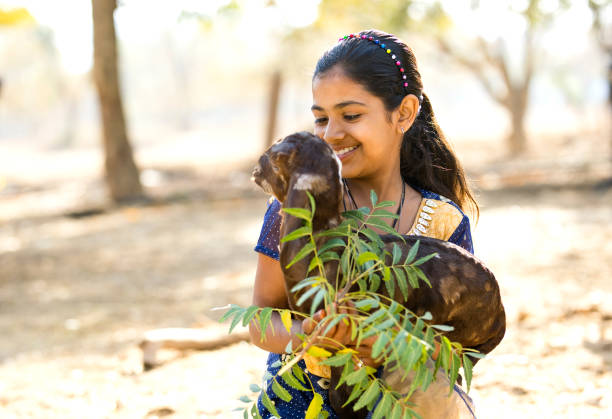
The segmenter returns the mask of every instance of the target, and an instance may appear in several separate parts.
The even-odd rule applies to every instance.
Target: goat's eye
[[[315,124],[318,125],[323,125],[327,123],[328,118],[324,117],[320,117],[322,118],[315,118]]]
[[[353,121],[357,119],[362,115],[359,114],[347,114],[343,117],[348,121]]]

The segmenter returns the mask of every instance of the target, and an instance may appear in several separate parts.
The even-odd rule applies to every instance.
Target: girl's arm
[[[260,307],[288,308],[288,299],[286,291],[283,273],[279,261],[259,253],[253,295],[253,304]],[[271,326],[268,327],[265,334],[265,339],[261,341],[261,332],[255,319],[249,325],[249,330],[252,343],[269,352],[284,353],[290,338],[292,341],[292,347],[297,348],[301,341],[295,334],[302,333],[302,321],[298,319],[293,319],[291,334],[289,334],[282,323],[280,316],[277,312],[273,312],[271,319]]]

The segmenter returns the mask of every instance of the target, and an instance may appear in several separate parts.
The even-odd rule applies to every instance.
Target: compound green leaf
[[[333,238],[324,243],[319,250],[320,255],[321,254],[326,251],[333,248],[340,247],[345,247],[346,245],[345,241],[339,238]]]
[[[298,238],[310,235],[312,232],[312,228],[309,226],[303,226],[289,233],[281,238],[281,243],[283,243],[294,240]]]
[[[377,255],[375,253],[371,252],[365,252],[360,254],[357,258],[357,262],[359,265],[363,265],[365,263],[369,261],[374,261],[379,259]]]
[[[338,354],[337,352],[337,354],[321,362],[322,364],[336,367],[343,366],[352,358],[352,353],[348,353]]]
[[[378,358],[384,351],[390,339],[387,333],[381,333],[376,340],[372,348],[372,358]]]
[[[371,402],[374,401],[376,397],[380,394],[380,389],[377,381],[373,381],[366,390],[361,396],[356,403],[353,408],[356,411],[367,405]]]
[[[454,329],[454,327],[453,326],[445,325],[432,325],[430,326],[434,328],[445,332],[453,331]]]
[[[316,311],[319,305],[320,305],[324,298],[327,294],[326,290],[324,288],[320,288],[313,300],[310,310],[310,314],[313,315]]]
[[[316,206],[314,198],[310,192],[308,191],[306,191],[310,203],[311,211],[311,218],[313,217],[316,209]]]
[[[308,390],[294,375],[291,370],[289,370],[284,373],[281,377],[286,384],[291,387],[297,390],[304,391],[308,391]]]
[[[464,353],[462,357],[463,359],[463,369],[466,381],[467,389],[469,393],[472,377],[472,374],[473,364],[469,357]]]
[[[372,189],[370,191],[370,198],[372,206],[375,207],[377,203],[378,199],[376,192]]]
[[[297,305],[300,306],[309,298],[315,293],[321,290],[321,286],[316,286],[304,292],[297,302]]]
[[[377,245],[377,247],[381,248],[385,245],[384,244],[378,233],[371,229],[366,227],[361,230],[361,232],[371,241],[369,242]]]
[[[396,402],[395,406],[394,406],[390,416],[389,415],[389,419],[402,419],[402,407],[400,403]]]
[[[399,216],[387,210],[383,209],[375,209],[370,215],[371,217],[375,217],[388,218],[395,219],[399,218]]]
[[[408,253],[408,254],[404,262],[405,265],[409,264],[413,261],[417,254],[420,242],[420,240],[417,240]]]
[[[346,383],[349,385],[355,385],[362,382],[363,380],[367,380],[367,369],[362,367],[352,372],[347,376],[346,377]]]
[[[301,281],[291,289],[291,292],[295,292],[301,289],[310,285],[314,285],[321,281],[325,281],[325,278],[318,276],[314,277],[305,278],[305,279]]]
[[[271,316],[273,311],[273,309],[269,307],[265,307],[267,308],[262,309],[261,313],[259,314],[260,318],[261,338],[262,342],[264,340],[266,333],[267,328],[270,323]]]
[[[395,203],[394,201],[390,201],[386,200],[388,201],[383,201],[379,202],[376,206],[376,208],[392,207],[396,204]]]
[[[398,245],[395,243],[393,243],[392,254],[393,255],[392,260],[392,265],[396,265],[400,260],[402,252]]]
[[[438,253],[433,253],[428,255],[427,255],[417,260],[413,263],[411,264],[414,266],[418,266],[426,262],[435,257],[438,257]]]
[[[243,315],[246,310],[246,309],[241,308],[240,310],[236,312],[235,316],[230,326],[229,332],[230,334],[233,330],[239,323],[242,318]]]
[[[311,213],[309,210],[302,208],[282,208],[282,211],[289,215],[302,219],[309,221],[311,220]]]
[[[387,393],[383,393],[383,397],[378,403],[372,415],[372,419],[381,419],[386,416],[388,416],[391,409],[391,396]]]
[[[278,383],[276,379],[274,379],[272,383],[272,390],[276,396],[283,400],[283,401],[287,402],[291,401],[292,397],[290,393],[283,387]]]
[[[262,404],[267,408],[269,412],[276,416],[280,417],[280,416],[274,404],[274,403],[269,397],[266,392],[267,391],[263,391],[261,394]]]
[[[251,306],[247,308],[243,318],[242,326],[247,326],[255,315],[259,308],[258,306]]]
[[[395,282],[392,277],[390,280],[384,282],[387,292],[391,298],[394,298],[395,290]]]
[[[290,268],[291,266],[299,261],[305,257],[312,252],[315,248],[315,247],[314,243],[310,242],[303,247],[302,248],[293,259],[286,267],[286,268]]]
[[[238,305],[232,304],[229,310],[224,313],[220,319],[219,322],[223,322],[233,315],[238,311],[240,311],[244,309]]]
[[[416,273],[418,278],[419,278],[424,282],[430,287],[431,287],[431,284],[428,278],[426,277],[421,269],[417,267],[415,267],[413,268]]]

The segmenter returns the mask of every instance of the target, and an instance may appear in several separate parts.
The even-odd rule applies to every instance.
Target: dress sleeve
[[[448,241],[461,247],[474,254],[473,244],[471,234],[470,223],[469,218],[465,215],[463,215],[463,218],[459,225],[448,240]]]
[[[257,244],[254,250],[265,255],[277,260],[279,259],[279,247],[280,235],[281,215],[280,211],[281,205],[279,201],[274,198],[268,205],[264,218],[263,224]]]

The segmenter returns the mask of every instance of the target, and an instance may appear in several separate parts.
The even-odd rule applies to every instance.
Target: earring
[[[405,131],[403,127],[400,127],[400,128],[402,135],[406,132]]]

